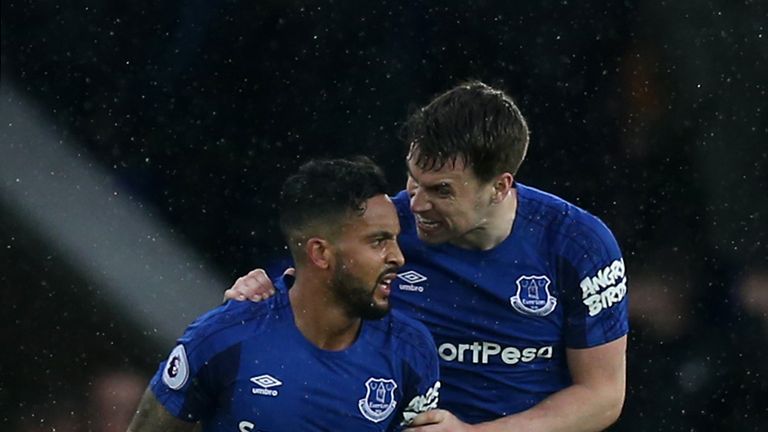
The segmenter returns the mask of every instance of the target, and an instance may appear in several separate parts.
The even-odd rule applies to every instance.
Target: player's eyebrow
[[[432,190],[436,190],[441,188],[446,187],[450,189],[453,189],[453,185],[454,181],[450,179],[446,179],[444,178],[438,180],[433,183],[425,185],[422,186],[426,188],[427,189]]]
[[[370,234],[366,237],[369,241],[376,240],[392,240],[396,238],[398,234],[394,232],[385,230],[381,230]]]
[[[432,184],[423,186],[429,189],[433,189],[444,186],[452,187],[454,180],[447,178],[441,178],[436,181]],[[419,183],[414,176],[410,167],[406,161],[406,169],[409,177],[418,183]]]

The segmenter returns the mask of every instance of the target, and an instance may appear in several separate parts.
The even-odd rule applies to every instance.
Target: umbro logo
[[[427,277],[415,271],[411,270],[397,275],[397,277],[406,282],[412,284],[422,282],[427,280]]]
[[[407,283],[405,284],[401,283],[399,286],[399,290],[408,291],[423,292],[425,287],[418,285],[414,285],[419,283],[424,282],[429,278],[413,270],[410,270],[403,273],[398,274],[396,277]]]
[[[270,388],[279,386],[283,384],[280,380],[267,374],[262,375],[250,378],[250,381],[259,386],[251,389],[253,394],[257,394],[269,396],[277,396],[279,391]]]

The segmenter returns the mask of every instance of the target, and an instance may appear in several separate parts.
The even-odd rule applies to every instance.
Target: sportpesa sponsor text
[[[497,343],[482,341],[476,341],[471,343],[454,345],[448,342],[441,344],[438,348],[438,352],[441,359],[448,362],[470,363],[477,364],[486,364],[492,361],[500,361],[505,364],[514,365],[520,362],[527,363],[539,358],[546,359],[552,359],[553,346],[549,346],[518,348],[511,346],[503,347]]]

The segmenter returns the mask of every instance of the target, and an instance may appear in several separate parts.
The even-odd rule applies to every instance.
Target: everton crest
[[[522,276],[516,280],[517,287],[516,294],[510,298],[511,304],[515,310],[523,314],[534,316],[545,316],[552,312],[555,308],[557,303],[557,299],[549,293],[550,279],[546,276],[542,275],[540,276]]]
[[[366,390],[366,396],[359,400],[358,407],[363,416],[372,422],[377,423],[387,418],[395,409],[397,404],[394,392],[397,387],[395,381],[391,379],[375,378],[370,378],[365,382]]]

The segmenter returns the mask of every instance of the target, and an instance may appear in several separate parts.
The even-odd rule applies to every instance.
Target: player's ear
[[[323,269],[327,269],[331,266],[333,257],[330,242],[325,239],[317,237],[313,237],[307,240],[306,248],[307,256],[311,264]]]
[[[493,181],[493,194],[491,200],[493,204],[498,204],[505,200],[509,194],[511,190],[514,183],[514,179],[511,173],[506,172],[496,177]]]

